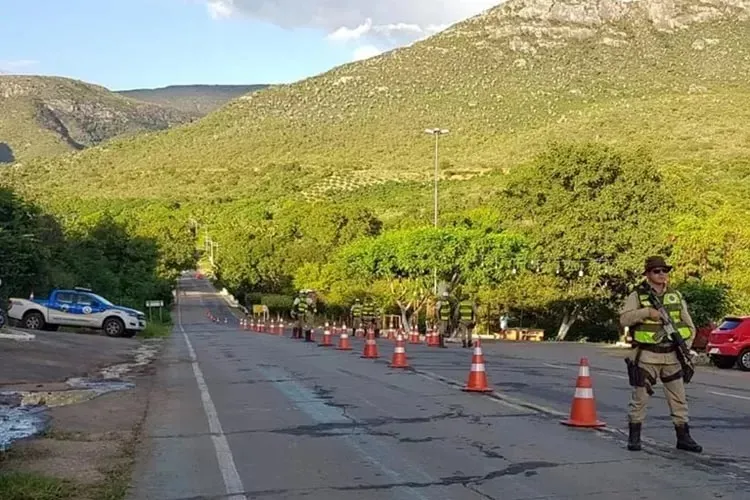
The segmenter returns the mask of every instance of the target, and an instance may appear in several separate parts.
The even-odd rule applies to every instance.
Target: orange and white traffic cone
[[[322,342],[318,344],[319,346],[324,347],[330,347],[334,345],[331,340],[331,332],[329,328],[329,324],[327,321],[325,324],[325,328],[323,334]]]
[[[351,347],[349,336],[345,325],[344,324],[339,337],[339,341],[338,345],[336,349],[346,351],[352,350],[352,345]]]
[[[390,366],[392,368],[409,368],[409,365],[406,356],[403,337],[399,334],[396,339],[396,344]]]
[[[372,329],[369,329],[367,333],[367,337],[365,341],[364,350],[361,358],[370,359],[374,359],[379,358],[379,355],[374,332]]]
[[[560,421],[564,425],[579,427],[592,427],[594,428],[607,426],[604,422],[597,420],[596,406],[587,358],[581,358],[574,396],[569,419],[565,421]]]
[[[489,387],[483,355],[481,347],[481,341],[477,339],[473,353],[471,366],[467,384],[462,390],[470,392],[490,392],[493,390]]]
[[[418,329],[414,326],[412,326],[411,331],[409,337],[409,344],[420,344],[420,340],[419,333]]]
[[[277,334],[277,336],[281,336],[284,334],[285,328],[283,319],[279,319]]]

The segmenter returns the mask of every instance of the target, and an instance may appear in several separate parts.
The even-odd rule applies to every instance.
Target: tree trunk
[[[576,320],[575,310],[571,311],[566,310],[565,314],[559,328],[558,333],[556,339],[558,341],[564,341],[572,326]]]

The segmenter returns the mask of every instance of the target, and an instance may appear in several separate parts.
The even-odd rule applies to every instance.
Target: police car
[[[146,315],[140,311],[115,305],[106,299],[94,293],[89,289],[78,287],[72,290],[53,290],[47,300],[43,300],[11,298],[8,317],[17,322],[23,329],[56,331],[60,326],[86,328],[103,330],[105,334],[111,337],[131,337],[146,328]]]

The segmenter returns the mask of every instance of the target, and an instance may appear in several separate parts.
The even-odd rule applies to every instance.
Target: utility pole
[[[447,135],[450,131],[446,129],[435,128],[431,129],[426,129],[425,133],[435,136],[434,165],[434,227],[438,228],[438,192],[439,170],[439,139],[441,135]],[[435,267],[434,272],[434,283],[433,292],[437,297],[437,272]]]

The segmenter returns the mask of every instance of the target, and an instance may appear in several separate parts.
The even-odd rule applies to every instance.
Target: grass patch
[[[171,335],[173,325],[171,321],[165,322],[161,322],[157,321],[149,321],[145,329],[138,334],[139,338],[147,339],[160,338],[165,338]]]
[[[75,498],[79,490],[76,484],[70,481],[29,473],[12,472],[0,474],[0,497],[4,500],[66,500]]]

